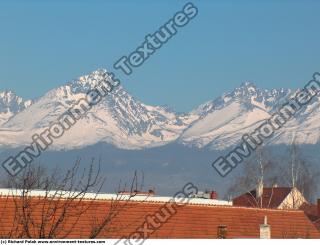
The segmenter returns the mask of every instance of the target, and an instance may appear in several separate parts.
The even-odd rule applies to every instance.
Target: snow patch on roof
[[[197,205],[222,206],[232,206],[232,202],[227,201],[223,200],[210,199],[196,198],[191,198],[187,200],[181,200],[181,198],[174,199],[174,197],[162,196],[140,195],[136,195],[132,196],[125,194],[118,194],[96,193],[86,193],[84,194],[80,194],[78,198],[86,199],[91,200],[95,199],[96,200],[114,200],[125,201],[129,200],[135,202],[160,203],[165,203],[174,201],[176,203],[193,204]],[[33,197],[48,197],[65,198],[65,199],[76,196],[80,192],[58,191],[30,190],[32,191],[28,191],[27,195]],[[3,196],[7,197],[10,196],[23,196],[23,189],[14,189],[0,188],[0,197]]]

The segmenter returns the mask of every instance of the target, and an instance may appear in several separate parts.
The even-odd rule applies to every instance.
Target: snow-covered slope
[[[182,134],[181,141],[186,144],[191,144],[201,148],[209,144],[215,149],[224,148],[226,144],[231,145],[241,138],[241,136],[244,131],[254,127],[259,122],[270,117],[269,113],[257,107],[248,108],[238,101],[235,101],[222,108],[215,110],[198,120]]]
[[[162,145],[172,141],[179,137],[182,132],[187,126],[183,119],[167,109],[162,107],[145,105],[134,98],[121,87],[120,87],[111,94],[105,97],[99,104],[92,108],[85,118],[78,121],[76,125],[66,132],[64,136],[55,141],[54,148],[74,148],[81,147],[99,142],[105,142],[110,143],[120,148],[137,148],[150,147]],[[84,98],[88,90],[95,87],[102,80],[103,70],[99,70],[87,76],[84,76],[64,86],[51,90],[42,97],[35,101],[32,106],[23,111],[4,124],[0,129],[0,144],[7,146],[25,144],[31,141],[31,135],[35,133],[40,133],[45,129],[70,107],[77,102],[80,98]]]
[[[16,114],[23,110],[31,105],[32,101],[31,100],[25,101],[20,97],[10,91],[3,91],[5,92],[0,92],[0,125],[6,122],[12,117]]]
[[[187,145],[193,145],[200,148],[207,146],[213,149],[222,149],[231,146],[240,140],[243,134],[253,132],[256,127],[266,119],[270,118],[274,107],[279,103],[283,102],[286,97],[292,92],[284,89],[278,90],[273,89],[272,91],[258,89],[255,85],[249,82],[244,83],[233,91],[225,94],[213,101],[208,102],[200,106],[190,114],[200,115],[199,119],[192,123],[190,127],[181,135],[180,142]]]
[[[296,91],[282,89],[264,90],[257,88],[251,82],[246,82],[236,89],[202,105],[189,113],[183,114],[176,113],[164,107],[147,105],[134,98],[124,88],[120,87],[107,96],[97,105],[92,108],[89,113],[59,139],[54,142],[53,149],[67,149],[80,148],[101,142],[105,142],[123,149],[140,149],[159,146],[174,142],[189,146],[201,148],[206,147],[210,149],[224,149],[232,146],[238,142],[243,134],[252,132],[264,120],[270,117],[276,107],[284,102],[287,97]],[[89,75],[81,77],[63,86],[53,89],[32,103],[24,101],[11,93],[0,93],[0,121],[0,146],[13,147],[25,145],[31,142],[31,136],[35,133],[41,133],[62,114],[81,98],[85,97],[86,92],[97,85],[102,78],[105,70],[98,70]],[[289,122],[287,126],[276,134],[272,143],[289,143],[295,134],[298,143],[314,144],[320,142],[320,126],[319,122],[320,116],[319,101],[316,97],[312,103],[301,111],[296,118]]]
[[[315,144],[320,142],[320,97],[314,97],[311,102],[300,110],[285,126],[285,127],[278,132],[272,141],[273,144],[288,144],[294,139],[296,144]]]

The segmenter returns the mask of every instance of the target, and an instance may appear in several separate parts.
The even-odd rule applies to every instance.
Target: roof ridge
[[[238,209],[245,210],[267,211],[270,212],[283,212],[300,213],[304,213],[304,211],[303,210],[283,209],[266,208],[248,207],[237,206],[229,205],[216,204],[212,203],[213,204],[207,203],[193,203],[187,202],[186,205],[191,206],[207,207],[214,208]],[[143,200],[139,200],[131,199],[128,200],[122,199],[117,200],[120,202],[130,201],[131,202],[149,204],[157,205],[159,204],[168,203],[168,201]],[[95,199],[96,202],[100,202],[111,201],[111,199]],[[94,199],[86,198],[81,199],[84,201],[91,201]],[[0,199],[4,196],[0,194]],[[12,197],[14,196],[9,196]],[[206,200],[208,199],[203,199]]]

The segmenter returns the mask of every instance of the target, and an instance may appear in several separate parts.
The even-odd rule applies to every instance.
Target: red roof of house
[[[273,187],[271,188],[263,188],[263,193],[261,198],[258,198],[257,195],[256,190],[253,190],[249,192],[239,196],[233,199],[233,203],[235,206],[250,207],[274,208],[277,208],[284,200],[288,195],[291,192],[292,188],[288,187]]]
[[[299,209],[304,211],[309,218],[313,221],[317,220],[319,218],[318,215],[318,206],[314,204],[308,203],[303,203]]]
[[[304,203],[300,208],[300,210],[303,210],[308,218],[313,222],[318,229],[319,231],[320,229],[320,217],[318,212],[318,206],[315,204],[308,203]]]
[[[176,213],[171,216],[166,222],[162,224],[150,234],[150,238],[217,238],[217,230],[219,226],[224,225],[227,227],[227,238],[259,238],[260,226],[263,222],[266,215],[268,219],[268,223],[271,227],[271,238],[320,238],[320,233],[305,215],[303,211],[291,211],[224,206],[214,206],[189,204],[183,207],[176,207]],[[163,209],[165,204],[160,202],[143,202],[123,201],[118,203],[119,213],[113,217],[109,226],[107,226],[97,238],[127,238],[141,226],[143,225],[147,216],[152,217],[162,209],[163,214],[159,219],[168,213]],[[67,212],[66,219],[56,234],[57,238],[61,237],[72,238],[88,238],[94,224],[98,224],[108,213],[112,204],[110,200],[98,200],[93,201],[87,200],[80,203],[74,203],[72,209]],[[0,197],[0,237],[4,237],[8,236],[9,232],[13,232],[11,237],[17,237],[24,224],[15,214],[15,204],[19,202],[16,197]],[[38,197],[33,197],[28,207],[33,206],[32,212],[33,220],[28,224],[34,228],[30,229],[32,238],[37,238],[40,225],[44,217],[41,210],[45,210],[49,203]],[[53,222],[49,218],[43,231],[48,232]],[[58,219],[61,209],[52,218]],[[75,214],[80,210],[84,210],[80,216]],[[14,224],[19,224],[17,229],[12,229]],[[150,223],[146,223],[150,230]],[[63,205],[63,200],[58,201]]]

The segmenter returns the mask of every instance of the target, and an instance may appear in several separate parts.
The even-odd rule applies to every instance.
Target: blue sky
[[[245,81],[253,81],[258,87],[271,88],[287,87],[293,88],[302,87],[311,77],[313,72],[320,71],[320,48],[319,17],[320,1],[192,1],[199,9],[198,16],[185,27],[181,28],[176,35],[141,66],[135,69],[130,77],[112,68],[112,64],[122,56],[131,53],[143,42],[146,35],[153,33],[183,7],[187,1],[128,1],[70,1],[34,1],[1,1],[0,3],[0,90],[10,89],[25,98],[39,97],[45,92],[72,79],[100,68],[106,68],[115,72],[129,92],[145,103],[167,105],[178,111],[187,111],[236,87]]]

